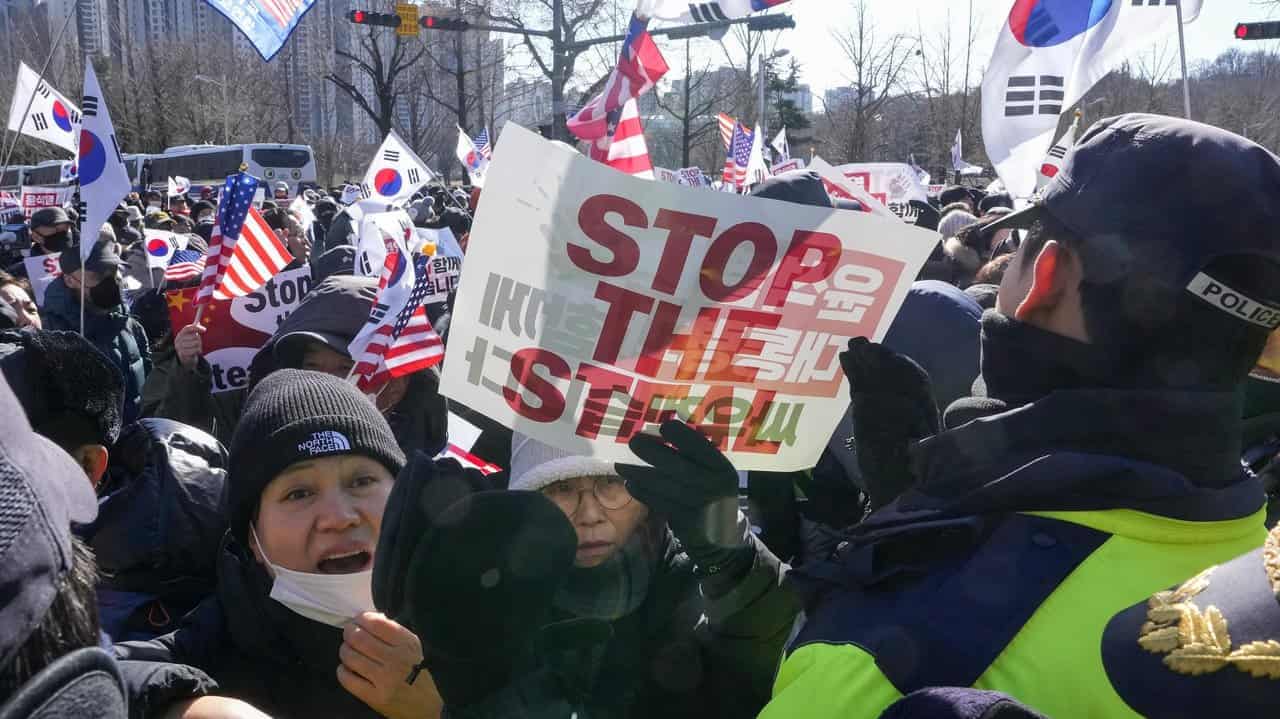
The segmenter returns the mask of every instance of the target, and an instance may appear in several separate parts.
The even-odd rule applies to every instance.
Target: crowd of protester
[[[853,337],[840,357],[851,400],[840,426],[804,428],[832,438],[810,471],[741,473],[696,428],[674,419],[629,440],[638,465],[578,456],[505,427],[441,394],[439,366],[397,378],[369,396],[347,381],[354,363],[347,349],[371,312],[378,282],[356,271],[359,224],[338,188],[301,190],[310,217],[268,200],[260,212],[314,284],[253,358],[245,388],[215,393],[201,325],[171,326],[166,294],[200,282],[164,283],[146,266],[145,230],[178,232],[195,251],[207,252],[217,211],[216,192],[132,194],[101,228],[80,228],[74,210],[45,207],[0,241],[10,254],[0,281],[0,716],[263,717],[978,717],[1267,716],[1280,700],[1280,421],[1280,157],[1221,129],[1159,116],[1126,115],[1101,121],[1085,132],[1057,177],[1027,206],[1002,193],[952,185],[908,215],[941,237],[881,343]],[[406,207],[416,226],[450,229],[464,249],[482,193],[431,184]],[[754,196],[837,209],[816,174],[797,170],[757,185]],[[482,430],[470,452],[503,471],[489,475],[444,456],[453,415]],[[38,305],[22,259],[57,253],[59,270]],[[447,343],[452,299],[427,308],[434,327]]]

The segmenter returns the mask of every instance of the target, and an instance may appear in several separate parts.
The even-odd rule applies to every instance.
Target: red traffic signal
[[[452,17],[428,16],[423,16],[419,22],[424,29],[435,30],[464,31],[469,28],[470,23],[463,19]]]
[[[351,22],[356,24],[367,25],[391,27],[399,27],[401,20],[399,16],[395,14],[372,12],[364,10],[351,10],[348,14],[348,18]]]
[[[1238,23],[1235,28],[1235,38],[1242,40],[1249,40],[1272,39],[1280,38],[1280,21],[1268,21],[1266,22]]]

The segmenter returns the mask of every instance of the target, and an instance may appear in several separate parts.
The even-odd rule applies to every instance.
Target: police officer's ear
[[[1029,273],[1029,286],[1025,297],[1018,303],[1014,313],[1014,319],[1083,342],[1089,341],[1085,328],[1079,288],[1083,275],[1083,268],[1079,257],[1060,242],[1051,239],[1046,242],[1034,258],[1015,258],[1014,263],[1023,262],[1022,272]]]
[[[106,447],[96,444],[86,444],[78,447],[71,453],[73,457],[85,472],[96,491],[102,480],[108,464],[109,454]]]

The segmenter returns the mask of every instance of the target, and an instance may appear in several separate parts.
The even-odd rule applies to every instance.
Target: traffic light
[[[430,16],[423,16],[419,21],[422,27],[429,30],[466,31],[470,25],[468,21],[460,18],[452,17]]]
[[[397,14],[373,12],[364,10],[351,10],[348,14],[348,18],[352,23],[364,25],[391,27],[399,27],[401,20]]]
[[[1245,40],[1273,39],[1280,38],[1280,21],[1268,21],[1266,22],[1240,23],[1236,25],[1234,34],[1236,39]]]
[[[749,18],[748,23],[748,29],[752,31],[768,31],[794,28],[796,25],[793,17],[785,14],[778,14],[776,15],[762,15]]]

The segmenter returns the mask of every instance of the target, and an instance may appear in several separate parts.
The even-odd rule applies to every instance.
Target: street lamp
[[[767,142],[768,135],[767,130],[766,85],[766,66],[768,62],[784,57],[790,54],[789,50],[780,48],[767,57],[761,54],[759,62],[758,85],[759,111],[759,130],[762,134],[762,142]]]
[[[198,74],[194,76],[194,80],[205,82],[220,87],[222,95],[222,101],[224,133],[224,145],[230,145],[229,136],[229,108],[227,76],[224,73],[222,81],[217,80]]]

